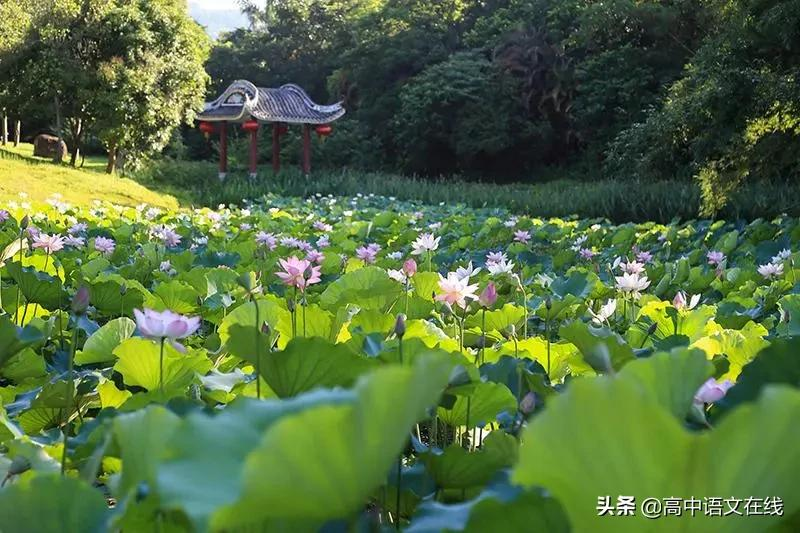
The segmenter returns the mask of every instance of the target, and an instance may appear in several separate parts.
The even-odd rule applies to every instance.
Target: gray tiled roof
[[[216,101],[207,103],[203,112],[198,115],[198,120],[219,121],[225,120],[240,121],[252,118],[264,122],[274,122],[320,124],[333,122],[345,114],[345,110],[340,103],[329,105],[319,105],[313,102],[304,90],[295,84],[287,84],[277,88],[258,88],[249,82],[241,80],[233,83]]]

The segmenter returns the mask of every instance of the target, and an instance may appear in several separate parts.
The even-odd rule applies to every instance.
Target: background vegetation
[[[216,149],[191,126],[193,113],[235,79],[246,78],[264,87],[298,82],[320,102],[342,100],[348,111],[331,138],[315,147],[314,165],[340,170],[438,177],[455,176],[467,181],[533,183],[559,180],[612,182],[585,187],[588,192],[633,179],[630,195],[671,184],[676,198],[686,198],[705,215],[728,215],[735,191],[758,191],[761,204],[772,205],[772,192],[797,181],[800,157],[800,0],[481,0],[242,0],[251,27],[224,35],[212,45],[186,13],[184,0],[133,1],[45,0],[33,6],[23,0],[7,0],[0,9],[0,106],[37,124],[57,127],[55,116],[63,114],[65,134],[72,144],[124,149],[134,164],[156,154],[175,159],[214,160]],[[291,165],[300,151],[293,131],[284,149],[284,160]],[[245,146],[234,141],[233,166]],[[390,191],[393,178],[386,177],[382,191]]]

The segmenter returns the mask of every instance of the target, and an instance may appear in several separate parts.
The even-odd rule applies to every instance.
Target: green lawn
[[[163,207],[173,208],[178,206],[178,201],[173,196],[153,191],[130,179],[111,176],[104,173],[104,162],[102,158],[87,158],[83,168],[75,169],[67,165],[57,166],[47,159],[33,157],[33,146],[29,144],[22,144],[16,148],[11,145],[0,148],[0,201],[19,200],[21,193],[26,193],[30,202],[43,202],[56,193],[61,194],[63,200],[78,205],[90,205],[94,199],[110,201],[119,204],[133,206],[142,203]]]

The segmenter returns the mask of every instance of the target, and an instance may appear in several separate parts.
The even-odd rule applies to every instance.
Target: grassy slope
[[[32,157],[33,147],[29,144],[22,144],[16,148],[10,145],[0,148],[0,202],[19,199],[19,192],[27,193],[29,202],[43,202],[55,193],[60,193],[63,200],[78,205],[90,205],[94,199],[111,201],[118,204],[133,206],[142,203],[163,207],[173,208],[178,206],[178,202],[174,197],[153,191],[130,179],[109,176],[103,173],[104,163],[98,159],[87,159],[83,169],[74,169],[66,165],[59,168],[45,159]]]

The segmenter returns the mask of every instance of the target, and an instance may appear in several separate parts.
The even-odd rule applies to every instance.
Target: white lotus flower
[[[456,275],[461,279],[468,279],[473,276],[478,274],[482,269],[480,268],[473,268],[473,263],[470,261],[467,267],[460,267],[456,269]]]
[[[646,276],[640,276],[637,274],[630,274],[626,273],[621,276],[615,277],[617,289],[627,294],[635,299],[639,298],[641,291],[645,290],[650,284],[650,282]]]
[[[622,262],[618,265],[622,272],[629,274],[642,274],[645,270],[645,265],[636,261],[631,261],[629,262]]]
[[[487,269],[490,274],[497,276],[497,275],[508,274],[512,273],[515,266],[513,262],[509,261],[500,261],[502,262],[490,263],[487,264]]]
[[[431,233],[422,233],[416,240],[412,242],[412,255],[420,255],[428,252],[432,252],[438,249],[439,244],[441,237],[436,237]]]
[[[607,303],[603,305],[596,314],[591,308],[587,309],[592,317],[592,322],[598,325],[601,325],[609,319],[614,313],[616,309],[617,303],[616,299],[610,299]]]
[[[775,264],[780,263],[790,258],[792,254],[791,250],[787,249],[783,249],[783,250],[779,252],[776,256],[772,257],[771,262]]]
[[[694,309],[698,304],[700,300],[701,296],[700,294],[693,295],[687,301],[687,294],[683,291],[678,291],[676,295],[673,300],[673,306],[680,311],[686,310],[687,311]]]
[[[759,266],[757,270],[760,275],[769,280],[781,276],[784,272],[784,268],[782,263],[767,263],[767,264]]]

